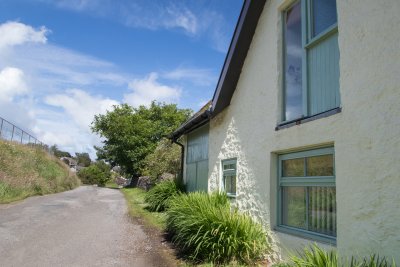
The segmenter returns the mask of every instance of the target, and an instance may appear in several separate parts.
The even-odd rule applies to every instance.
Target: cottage
[[[286,257],[286,253],[316,242],[327,248],[336,248],[341,255],[363,255],[374,253],[394,258],[400,263],[400,129],[400,12],[400,0],[375,1],[315,0],[245,0],[225,63],[212,101],[171,135],[173,140],[183,139],[185,160],[183,168],[184,180],[189,191],[200,190],[211,191],[224,190],[241,210],[249,212],[269,229],[278,255]]]

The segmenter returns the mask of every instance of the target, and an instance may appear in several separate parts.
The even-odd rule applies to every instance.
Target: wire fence
[[[1,117],[0,118],[0,139],[11,141],[32,146],[37,146],[42,147],[42,148],[47,150],[48,146],[36,138],[12,123]]]

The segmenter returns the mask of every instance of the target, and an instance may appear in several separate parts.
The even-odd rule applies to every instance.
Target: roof
[[[245,59],[248,51],[261,14],[266,0],[245,0],[236,27],[224,65],[222,69],[212,102],[212,116],[216,115],[229,105],[233,94],[236,88]]]
[[[181,135],[188,133],[198,128],[208,122],[210,118],[211,113],[210,109],[211,109],[212,100],[206,103],[203,107],[190,118],[171,134],[170,133],[169,138],[173,140],[177,140]]]
[[[170,138],[175,140],[182,135],[190,132],[208,122],[213,117],[225,109],[230,103],[232,97],[237,85],[243,65],[247,55],[260,16],[263,10],[266,0],[245,0],[232,38],[230,45],[214,94],[213,99],[170,135]]]

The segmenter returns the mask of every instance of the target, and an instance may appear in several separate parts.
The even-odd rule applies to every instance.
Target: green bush
[[[181,152],[181,148],[177,145],[166,139],[162,139],[162,140],[158,142],[156,149],[151,153],[144,158],[144,166],[141,170],[142,175],[150,176],[153,181],[155,181],[164,173],[170,173],[174,175],[178,175],[180,168]]]
[[[90,166],[80,170],[78,173],[78,176],[81,180],[83,184],[96,184],[99,186],[105,186],[106,182],[110,180],[111,176],[110,168],[107,164],[102,161],[99,161],[94,164],[90,165]]]
[[[217,193],[209,194],[198,192],[193,193],[182,194],[174,198],[170,201],[170,206],[167,212],[167,230],[172,234],[172,241],[180,247],[182,251],[189,259],[200,262],[227,263],[234,261],[248,264],[260,259],[263,254],[269,248],[266,237],[267,237],[260,224],[254,222],[249,216],[240,213],[236,210],[232,211],[226,194]]]
[[[147,208],[151,211],[159,211],[157,212],[163,211],[169,207],[169,203],[171,199],[179,194],[183,191],[183,187],[174,181],[164,181],[158,184],[157,184],[151,189],[147,193],[145,197],[145,201],[148,205]]]
[[[369,257],[363,258],[361,261],[354,257],[352,257],[350,261],[346,260],[341,260],[338,256],[336,251],[331,251],[327,252],[320,248],[316,245],[306,248],[298,255],[291,255],[289,263],[280,263],[273,266],[280,267],[301,267],[305,266],[312,267],[396,267],[395,263],[389,261],[385,258],[381,258],[376,255],[372,255]]]

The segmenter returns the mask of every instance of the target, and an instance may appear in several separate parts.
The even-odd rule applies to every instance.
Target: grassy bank
[[[10,142],[0,141],[0,203],[7,203],[35,195],[40,195],[60,192],[72,189],[80,185],[80,181],[75,174],[71,173],[66,165],[56,158],[39,148],[35,148]]]

